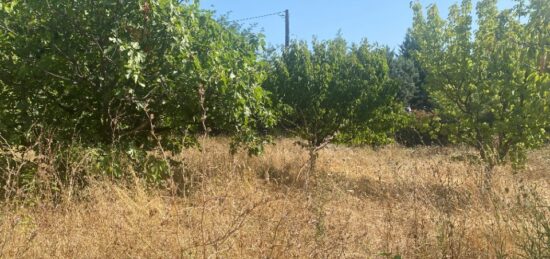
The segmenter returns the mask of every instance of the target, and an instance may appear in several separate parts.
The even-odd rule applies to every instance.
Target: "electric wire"
[[[271,13],[263,15],[238,19],[230,21],[231,22],[238,22],[250,20],[258,19],[277,15],[282,17],[284,15],[285,11],[278,11],[280,12]]]

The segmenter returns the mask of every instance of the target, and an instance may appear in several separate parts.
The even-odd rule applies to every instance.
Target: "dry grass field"
[[[530,153],[527,167],[518,173],[507,167],[496,168],[492,192],[482,192],[479,187],[482,165],[476,164],[474,153],[466,149],[432,147],[409,149],[397,146],[389,146],[378,149],[331,146],[321,152],[318,162],[318,172],[306,191],[303,179],[308,154],[289,139],[277,140],[261,157],[248,157],[245,153],[232,156],[227,151],[227,140],[213,138],[204,143],[205,151],[187,150],[173,157],[184,162],[185,171],[174,173],[191,183],[184,194],[172,195],[168,188],[150,188],[138,178],[125,182],[95,179],[77,195],[70,191],[62,191],[61,201],[50,202],[46,196],[25,202],[13,201],[5,204],[0,212],[0,257],[81,258],[375,258],[507,258],[548,256],[548,232],[542,231],[550,218],[544,205],[550,204],[550,149]]]

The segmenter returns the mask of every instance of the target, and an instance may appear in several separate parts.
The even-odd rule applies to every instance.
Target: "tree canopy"
[[[483,0],[476,5],[477,29],[473,25],[473,3],[466,0],[450,8],[448,20],[441,19],[436,5],[430,5],[425,12],[418,2],[412,2],[413,22],[398,53],[366,41],[349,45],[341,36],[325,41],[314,40],[311,44],[295,41],[287,48],[268,54],[262,36],[240,28],[238,24],[214,19],[212,12],[201,10],[198,2],[169,0],[89,1],[60,0],[56,1],[16,0],[0,3],[0,135],[13,143],[24,144],[29,130],[36,127],[54,130],[58,141],[65,141],[77,138],[87,145],[126,143],[143,145],[165,141],[178,144],[183,136],[213,133],[231,135],[234,149],[244,144],[254,153],[259,153],[266,138],[257,132],[276,124],[304,140],[312,153],[333,140],[356,144],[383,144],[392,141],[395,132],[404,121],[403,111],[406,105],[418,110],[427,110],[425,118],[438,123],[422,123],[428,127],[437,124],[451,141],[475,147],[489,167],[509,161],[518,166],[524,161],[526,150],[540,146],[548,135],[545,130],[550,128],[550,83],[548,55],[550,44],[550,2],[543,0],[518,0],[515,9],[497,10],[496,0]]]
[[[197,132],[204,130],[200,125],[202,120],[208,129],[227,132],[240,141],[259,142],[254,129],[258,125],[271,125],[274,119],[267,108],[268,100],[261,85],[266,75],[259,69],[256,53],[263,45],[262,36],[243,32],[236,27],[215,21],[210,12],[200,10],[197,4],[184,4],[174,0],[86,1],[56,1],[14,1],[0,5],[0,75],[2,122],[0,133],[5,136],[19,137],[33,125],[56,128],[58,135],[68,139],[75,134],[90,143],[111,143],[123,139],[128,141],[147,138],[151,132],[183,134],[184,131]]]
[[[482,0],[477,5],[478,29],[474,31],[472,27],[472,3],[468,0],[463,0],[461,4],[451,6],[447,22],[440,18],[436,5],[428,7],[426,19],[419,3],[413,4],[414,18],[412,33],[419,45],[419,50],[414,53],[428,73],[427,80],[429,91],[436,103],[438,112],[443,119],[451,137],[455,142],[468,144],[478,149],[482,158],[490,168],[507,161],[511,161],[518,166],[525,160],[525,150],[541,145],[546,137],[545,128],[549,124],[550,84],[548,70],[538,63],[545,59],[548,48],[543,42],[549,40],[548,12],[543,15],[543,10],[549,10],[550,1],[531,1],[526,9],[497,10],[496,0]],[[529,16],[527,24],[522,23],[520,17],[525,14]]]
[[[344,39],[338,37],[332,40],[324,41],[314,40],[310,46],[305,42],[295,41],[272,61],[272,70],[265,86],[272,94],[273,103],[281,112],[281,126],[307,142],[302,144],[310,150],[310,155],[314,157],[316,152],[334,139],[358,143],[385,143],[391,139],[393,123],[402,109],[397,100],[397,86],[390,78],[385,49],[376,47],[365,41],[361,44],[349,47]]]

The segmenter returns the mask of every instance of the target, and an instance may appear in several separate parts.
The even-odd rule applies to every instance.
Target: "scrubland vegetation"
[[[403,258],[544,258],[548,253],[548,207],[544,207],[550,200],[548,170],[550,159],[548,149],[530,153],[526,169],[517,174],[509,167],[496,167],[492,195],[485,194],[479,189],[480,167],[473,160],[476,153],[469,149],[437,147],[408,148],[389,146],[378,149],[330,146],[319,153],[317,178],[314,185],[305,191],[303,173],[308,157],[291,139],[282,139],[267,147],[265,154],[259,157],[251,157],[242,152],[232,156],[226,151],[227,139],[213,138],[204,143],[205,153],[194,149],[170,155],[182,164],[173,168],[177,187],[188,191],[174,196],[170,187],[151,187],[140,174],[143,169],[142,161],[133,161],[130,156],[121,157],[118,162],[125,172],[124,180],[113,181],[96,173],[98,160],[91,150],[51,157],[34,158],[29,154],[19,159],[12,169],[17,170],[23,162],[39,164],[35,195],[13,201],[3,208],[0,242],[2,257],[200,257],[204,256],[270,258],[304,257],[393,258],[399,255]],[[76,171],[67,177],[56,169],[61,163]],[[78,187],[69,183],[84,182],[86,186]],[[69,180],[63,185],[56,183],[61,179]],[[157,152],[147,156],[160,156]]]
[[[498,10],[495,0],[481,0],[475,6],[468,0],[452,6],[445,21],[434,4],[424,9],[417,1],[410,4],[415,18],[398,52],[373,42],[348,43],[341,35],[332,40],[294,41],[285,49],[266,48],[262,35],[200,9],[198,1],[148,0],[110,1],[53,1],[13,0],[0,3],[0,257],[145,258],[183,257],[260,258],[550,258],[550,152],[548,145],[550,125],[550,2],[543,0],[517,1],[514,9]],[[472,23],[474,8],[477,26]]]

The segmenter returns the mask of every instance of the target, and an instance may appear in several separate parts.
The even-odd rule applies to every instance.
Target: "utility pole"
[[[287,8],[285,11],[285,47],[288,48],[290,43],[290,34],[289,30],[290,30],[289,10]]]

